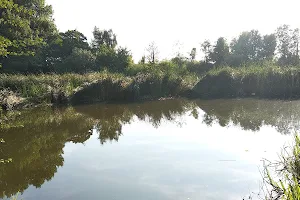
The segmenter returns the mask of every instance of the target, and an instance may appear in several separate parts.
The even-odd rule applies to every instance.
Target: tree
[[[293,63],[294,65],[298,65],[299,63],[299,29],[297,28],[293,30],[292,35],[292,40],[291,49],[293,56]]]
[[[211,52],[211,44],[209,40],[205,40],[201,45],[201,50],[203,51],[205,58],[205,63],[208,63],[209,61],[209,56]]]
[[[259,61],[260,59],[261,52],[262,48],[262,40],[261,36],[257,30],[252,30],[249,32],[243,32],[238,38],[233,40],[231,44],[231,48],[233,56],[237,57],[235,58],[241,58],[240,63],[246,63],[250,61]]]
[[[262,42],[262,49],[260,53],[260,58],[264,60],[272,60],[275,54],[276,47],[277,45],[276,38],[275,34],[271,34],[269,35],[264,35]]]
[[[117,44],[117,40],[116,36],[111,29],[107,31],[108,30],[104,30],[100,31],[99,28],[95,27],[93,33],[94,38],[92,42],[92,46],[94,49],[98,49],[103,45],[110,48],[115,48]]]
[[[115,67],[117,67],[113,70],[118,71],[123,71],[129,66],[133,63],[131,52],[126,48],[119,47],[117,50],[117,52],[115,62]]]
[[[33,10],[35,14],[34,13],[33,17],[30,22],[30,27],[33,29],[38,31],[38,34],[42,39],[48,43],[53,37],[53,36],[58,34],[58,33],[53,17],[53,10],[51,5],[47,5],[45,1],[46,0],[12,0],[17,4],[23,6],[28,9]]]
[[[58,41],[58,33],[52,17],[53,12],[51,6],[45,4],[45,0],[4,0],[0,2],[1,6],[2,4],[1,17],[2,22],[0,29],[0,36],[4,37],[12,41],[11,45],[8,47],[10,53],[4,57],[2,55],[2,62],[5,70],[10,70],[21,69],[21,71],[29,72],[29,70],[34,69],[34,71],[48,71],[52,66],[54,58],[52,58],[52,54]],[[4,47],[6,44],[4,39],[4,41]]]
[[[280,65],[295,65],[299,63],[299,30],[297,29],[292,30],[289,25],[283,25],[277,28],[277,30],[276,37],[277,35],[278,47],[278,51],[280,56],[278,61]]]
[[[145,54],[143,57],[142,55],[141,61],[140,59],[139,64],[145,64],[146,60]]]
[[[62,40],[62,48],[61,50],[62,56],[67,56],[71,54],[73,49],[75,48],[86,49],[86,50],[89,49],[89,44],[88,44],[86,36],[80,32],[76,30],[68,30],[68,31],[64,33],[60,33],[60,36]]]
[[[57,66],[56,71],[61,72],[74,72],[81,73],[86,72],[93,69],[95,65],[96,57],[90,50],[79,48],[75,47],[72,52],[68,57],[63,60],[62,64]]]
[[[196,56],[196,48],[192,48],[190,55],[190,60],[193,61],[195,60]]]
[[[109,69],[113,69],[115,68],[114,64],[116,56],[116,51],[113,49],[105,45],[101,45],[98,47],[98,51],[96,53],[97,58],[96,59],[96,65],[97,69],[100,69],[106,67]]]
[[[0,61],[5,57],[12,55],[29,55],[35,53],[35,46],[43,44],[43,39],[39,35],[39,31],[31,27],[30,23],[36,14],[34,10],[31,10],[17,4],[12,1],[8,0],[1,0],[0,3],[0,57],[2,58]]]
[[[151,42],[147,48],[146,49],[147,53],[148,51],[147,59],[150,64],[154,64],[158,62],[158,57],[159,53],[158,48],[155,43],[156,42]]]
[[[249,59],[252,61],[259,61],[260,59],[260,53],[262,49],[262,38],[258,30],[251,30],[250,32],[249,45],[250,49],[249,54]]]
[[[217,41],[215,46],[214,46],[213,50],[210,54],[209,56],[211,61],[213,61],[217,66],[223,64],[229,55],[229,47],[226,41],[223,37],[220,37]]]

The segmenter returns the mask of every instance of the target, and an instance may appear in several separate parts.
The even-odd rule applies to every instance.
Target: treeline
[[[201,73],[208,70],[214,66],[239,66],[256,63],[265,62],[274,62],[281,66],[299,65],[299,29],[292,29],[287,25],[280,26],[275,33],[267,35],[262,35],[256,30],[244,32],[228,43],[224,37],[220,37],[214,44],[207,40],[202,43],[200,48],[205,56],[203,61],[196,61],[197,48],[193,48],[188,56],[185,56],[180,53],[170,60],[159,62],[158,57],[159,51],[155,43],[151,43],[146,49],[148,54],[143,56],[137,65],[133,63],[131,52],[127,49],[122,47],[118,47],[117,37],[112,30],[101,30],[95,26],[93,33],[93,38],[91,43],[88,42],[86,36],[77,30],[69,30],[66,32],[59,32],[56,27],[52,16],[53,12],[52,7],[46,4],[44,0],[37,1],[31,0],[0,0],[0,61],[1,67],[0,72],[5,73],[13,73],[17,72],[26,73],[63,73],[68,72],[83,73],[91,71],[99,71],[105,68],[113,72],[126,72],[129,67],[132,72],[132,66],[137,69],[141,69],[145,66],[153,65],[177,67],[188,71]]]
[[[222,65],[236,66],[240,66],[245,64],[252,63],[251,64],[263,61],[272,61],[276,62],[279,66],[291,66],[299,65],[299,29],[291,29],[289,25],[284,25],[277,28],[276,33],[271,34],[267,35],[261,35],[258,30],[253,30],[246,32],[241,33],[240,35],[232,40],[229,45],[224,37],[220,37],[217,41],[214,46],[207,40],[201,44],[201,48],[205,56],[205,62],[212,63],[217,66]],[[193,55],[195,50],[193,49],[191,53]],[[192,55],[191,60],[193,57]]]
[[[51,6],[45,4],[44,0],[37,1],[31,0],[0,0],[0,62],[2,66],[2,72],[13,72],[36,73],[41,72],[45,73],[50,72],[85,72],[93,70],[97,71],[104,67],[116,71],[121,71],[132,63],[132,58],[129,50],[121,47],[117,47],[117,39],[112,30],[99,30],[96,26],[93,32],[94,39],[90,45],[83,34],[76,30],[70,30],[63,33],[59,33],[54,23],[52,16],[53,12]]]

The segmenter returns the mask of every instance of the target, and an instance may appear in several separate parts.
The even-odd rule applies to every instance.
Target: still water
[[[19,194],[18,199],[29,200],[42,200],[65,199],[69,200],[90,199],[117,200],[157,200],[242,199],[253,192],[258,192],[261,181],[260,173],[263,157],[274,161],[283,146],[289,144],[293,135],[300,127],[300,101],[275,101],[250,99],[236,100],[197,100],[191,101],[179,99],[130,104],[109,104],[87,105],[63,108],[37,108],[23,111],[21,115],[13,122],[14,128],[0,130],[0,137],[6,141],[0,148],[0,158],[12,158],[14,162],[0,166],[0,198],[4,198]]]

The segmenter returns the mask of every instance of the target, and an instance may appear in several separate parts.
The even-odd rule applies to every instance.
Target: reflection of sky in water
[[[159,127],[155,128],[149,123],[134,118],[131,124],[124,125],[122,130],[123,134],[118,141],[108,142],[101,146],[98,138],[98,134],[94,134],[90,139],[83,144],[67,143],[64,149],[64,166],[60,168],[51,181],[46,183],[39,189],[29,188],[22,196],[23,200],[36,199],[91,199],[120,200],[128,199],[132,200],[151,199],[155,200],[166,199],[174,200],[195,199],[241,199],[252,192],[256,192],[259,188],[260,177],[259,168],[262,158],[276,159],[281,147],[292,137],[280,134],[271,126],[262,126],[259,132],[245,131],[236,126],[222,127],[215,122],[211,127],[201,122],[203,113],[200,109],[200,115],[198,120],[194,119],[189,112],[172,122],[163,121]],[[181,122],[181,127],[176,122]]]

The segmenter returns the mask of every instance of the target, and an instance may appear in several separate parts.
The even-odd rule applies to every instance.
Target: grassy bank
[[[244,97],[255,96],[263,98],[278,98],[282,99],[289,98],[299,98],[300,94],[300,67],[281,67],[270,64],[266,64],[264,65],[255,65],[237,68],[225,67],[216,68],[209,71],[193,89],[199,97],[214,98],[219,98]]]
[[[197,81],[197,76],[190,74],[184,74],[180,75],[174,72],[152,71],[149,67],[148,71],[124,73],[111,73],[106,71],[82,74],[55,74],[23,75],[16,75],[0,74],[0,86],[1,90],[0,97],[0,101],[4,109],[10,109],[17,105],[48,103],[58,104],[63,103],[69,103],[75,96],[78,100],[82,97],[91,97],[92,101],[122,100],[138,100],[146,98],[152,99],[153,98],[176,96],[183,94],[192,88]]]
[[[280,67],[269,63],[236,68],[226,67],[211,68],[205,75],[201,74],[196,75],[188,70],[186,66],[180,67],[169,62],[162,62],[158,65],[133,65],[128,68],[123,73],[112,73],[105,70],[100,72],[94,72],[82,74],[71,73],[65,74],[14,75],[4,74],[0,74],[0,103],[4,109],[9,110],[17,105],[39,104],[44,103],[51,104],[96,102],[109,101],[134,101],[146,99],[156,99],[162,97],[172,97],[193,95],[198,98],[224,98],[247,97],[274,98],[281,99],[296,98],[300,98],[300,67]]]

